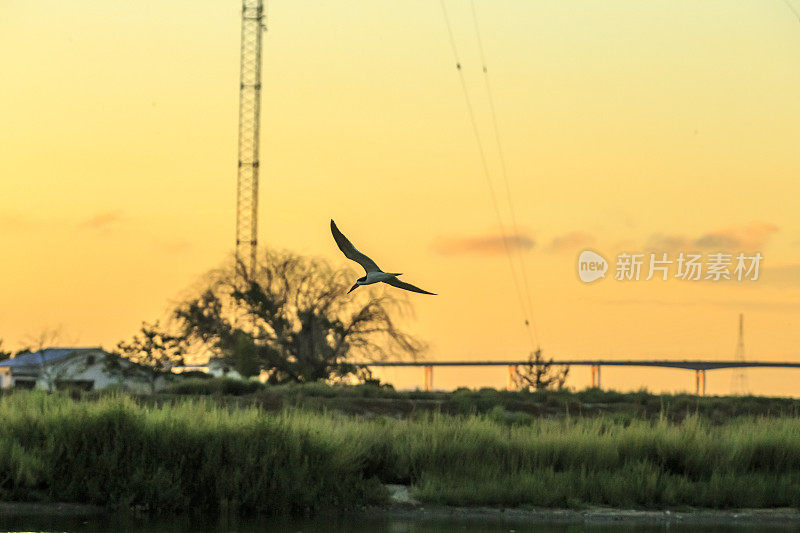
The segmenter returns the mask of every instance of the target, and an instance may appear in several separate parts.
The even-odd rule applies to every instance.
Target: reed
[[[269,416],[254,409],[223,409],[208,401],[187,400],[160,407],[146,407],[122,396],[106,397],[96,401],[75,401],[63,395],[49,395],[36,392],[5,395],[0,402],[0,490],[6,500],[81,502],[165,513],[188,512],[251,514],[258,513],[303,515],[326,509],[345,509],[380,497],[378,480],[366,481],[361,472],[363,461],[360,450],[343,445],[330,425],[304,423],[304,417],[289,414]]]
[[[0,398],[0,497],[11,500],[80,502],[169,513],[184,512],[300,515],[384,502],[383,482],[412,484],[416,496],[423,502],[456,505],[494,505],[662,507],[691,506],[718,508],[800,506],[800,419],[792,417],[739,417],[720,424],[692,415],[677,423],[667,418],[623,420],[603,416],[509,419],[496,409],[485,415],[424,414],[400,419],[385,417],[364,418],[292,408],[274,414],[255,407],[226,407],[208,398],[179,398],[161,403],[114,395],[85,400],[33,391],[7,394]]]

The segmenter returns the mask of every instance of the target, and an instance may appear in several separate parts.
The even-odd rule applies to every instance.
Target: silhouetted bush
[[[210,379],[192,378],[182,379],[167,386],[164,392],[169,394],[190,395],[230,395],[237,396],[254,393],[265,388],[263,384],[257,381],[251,380],[242,380],[230,378],[214,378]]]

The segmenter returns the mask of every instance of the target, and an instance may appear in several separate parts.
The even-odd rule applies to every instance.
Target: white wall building
[[[223,377],[241,380],[244,380],[243,376],[221,357],[210,357],[207,364],[207,372],[215,377]]]
[[[82,388],[86,390],[101,389],[116,385],[135,392],[150,392],[150,386],[147,380],[143,378],[122,377],[119,373],[113,373],[107,370],[104,363],[108,354],[100,348],[48,348],[41,351],[23,354],[0,362],[0,387],[5,388],[15,387],[20,388],[39,388],[51,390],[68,386]],[[156,390],[163,388],[165,384],[164,378],[157,378]],[[134,363],[123,359],[122,364],[133,365]]]

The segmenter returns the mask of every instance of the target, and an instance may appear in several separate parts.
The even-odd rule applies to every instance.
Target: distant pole
[[[260,112],[261,92],[262,33],[265,28],[263,21],[264,15],[263,0],[242,0],[242,7],[240,65],[240,86],[238,148],[238,165],[236,231],[236,261],[246,269],[245,275],[252,276],[255,271],[257,258],[257,234]]]
[[[701,396],[705,396],[706,392],[706,370],[695,370],[696,390],[696,395]]]
[[[601,382],[600,365],[591,365],[592,383],[592,388],[601,388]]]
[[[734,368],[734,372],[732,378],[731,391],[733,395],[749,395],[747,375],[745,367]],[[735,357],[735,361],[745,363],[745,350],[743,336],[743,314],[740,313],[739,318],[738,337]]]
[[[423,390],[427,391],[431,391],[433,388],[433,366],[424,366],[424,383]]]

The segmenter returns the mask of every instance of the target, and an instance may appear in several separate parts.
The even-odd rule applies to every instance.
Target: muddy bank
[[[440,521],[474,523],[541,524],[570,524],[605,525],[617,523],[627,525],[666,525],[670,524],[699,525],[757,525],[761,527],[771,526],[776,527],[785,526],[800,527],[800,512],[796,509],[766,509],[710,510],[705,509],[672,511],[668,510],[662,511],[629,510],[606,508],[593,508],[584,510],[520,508],[505,509],[482,507],[477,508],[392,506],[366,508],[362,514],[371,519],[385,519],[418,522],[436,522]]]
[[[580,510],[535,508],[451,507],[420,505],[413,501],[377,507],[368,507],[346,516],[356,516],[369,520],[426,523],[445,522],[451,524],[546,524],[605,525],[618,524],[628,526],[642,525],[733,526],[785,527],[800,528],[800,510],[791,508],[722,510],[704,509],[658,510],[631,510],[595,507]],[[46,503],[0,502],[0,517],[31,517],[98,518],[109,515],[109,511],[99,506],[70,503]]]
[[[0,517],[27,517],[31,516],[62,517],[90,517],[105,514],[108,512],[104,507],[94,505],[71,503],[42,503],[20,502],[0,502]]]
[[[414,500],[407,487],[399,485],[387,485],[391,502],[388,506],[366,508],[360,513],[371,519],[384,519],[417,522],[446,522],[522,524],[569,524],[604,525],[617,523],[627,525],[736,525],[787,526],[800,527],[800,509],[795,508],[718,510],[713,509],[645,510],[592,507],[582,509],[518,508],[428,506]]]

